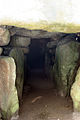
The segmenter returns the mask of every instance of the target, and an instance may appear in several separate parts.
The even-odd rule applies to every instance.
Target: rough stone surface
[[[13,35],[17,35],[20,36],[18,35],[23,36],[27,36],[27,37],[31,36],[31,30],[26,29],[24,28],[12,27],[13,28],[8,31],[10,31],[10,35],[13,36]]]
[[[39,38],[37,39],[44,38],[52,38],[52,40],[58,40],[64,36],[65,36],[65,33],[57,32],[49,32],[45,30],[39,30],[41,29],[37,30],[31,30],[23,28],[13,27],[9,30],[10,32],[11,37],[12,36],[15,35],[28,37],[35,38]]]
[[[58,43],[58,45],[56,49],[56,54],[55,63],[53,69],[55,77],[55,80],[61,95],[62,96],[68,95],[70,91],[70,88],[74,80],[74,75],[76,74],[74,74],[76,66],[77,66],[79,57],[79,51],[78,49],[80,44],[77,42],[76,43],[75,36],[76,35],[70,35],[66,37],[62,40],[62,41]]]
[[[11,118],[9,117],[11,117],[18,111],[19,107],[18,100],[17,91],[15,86],[16,72],[16,68],[15,63],[13,58],[9,57],[2,57],[4,56],[0,57],[0,106],[1,114],[4,120],[7,120]]]
[[[53,33],[45,31],[46,30],[32,30],[31,33],[32,38],[50,38],[51,37]]]
[[[10,42],[10,34],[8,30],[9,29],[7,29],[0,27],[0,46],[4,46],[9,44],[8,43]]]
[[[80,112],[80,66],[79,68],[76,75],[75,81],[72,86],[71,89],[71,95],[73,102],[74,110],[78,112]]]
[[[51,36],[53,34],[44,30],[31,30],[23,28],[13,27],[10,31],[11,36],[16,35],[20,36],[18,35],[22,36],[34,38],[42,38],[46,37],[47,38]]]
[[[3,50],[4,49],[0,47],[0,56],[2,54]]]
[[[16,63],[16,68],[17,66],[16,71],[17,69],[16,78],[16,86],[18,94],[19,100],[21,100],[22,96],[23,87],[24,79],[24,56],[23,51],[19,48],[13,48],[10,52],[9,56],[13,57]]]
[[[12,39],[10,45],[16,47],[28,47],[29,46],[31,41],[30,38],[19,36],[16,36],[12,37]]]

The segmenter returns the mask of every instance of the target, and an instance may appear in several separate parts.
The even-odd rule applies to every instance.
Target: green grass
[[[62,24],[58,23],[53,23],[55,22],[49,23],[45,21],[42,21],[33,23],[31,22],[32,23],[20,22],[14,21],[4,20],[6,21],[2,21],[0,24],[3,25],[11,25],[19,27],[21,27],[33,30],[34,29],[41,29],[46,30],[50,32],[58,32],[71,33],[80,32],[80,25],[72,24],[66,24],[62,23],[64,24],[60,23]]]

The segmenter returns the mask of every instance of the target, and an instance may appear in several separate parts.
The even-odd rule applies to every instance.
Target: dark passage
[[[30,46],[30,51],[28,57],[28,64],[31,70],[32,69],[41,69],[42,68],[43,70],[44,66],[44,60],[45,52],[43,44],[43,42],[42,42],[37,39],[32,39],[32,42]]]
[[[24,119],[25,120],[59,120],[57,119],[66,120],[72,120],[72,103],[71,99],[67,99],[64,97],[60,97],[60,96],[56,88],[56,84],[54,79],[52,75],[52,71],[51,71],[53,66],[55,62],[55,58],[56,46],[53,41],[49,43],[50,39],[31,39],[31,43],[29,47],[29,52],[27,56],[26,55],[25,64],[25,80],[26,84],[24,86],[23,101],[24,101],[20,109],[20,120]]]
[[[50,53],[49,55],[49,51],[46,50],[46,41],[42,40],[34,39],[32,39],[32,42],[30,46],[30,51],[27,57],[29,57],[24,61],[28,63],[27,64],[25,70],[28,66],[28,69],[26,73],[28,72],[27,81],[27,85],[23,86],[25,87],[23,97],[23,103],[20,109],[20,118],[19,120],[53,120],[59,120],[57,119],[64,120],[72,120],[71,118],[72,112],[72,108],[70,99],[68,102],[66,99],[59,96],[56,89],[55,88],[54,84],[53,79],[50,79],[48,71],[46,74],[46,70],[49,69],[47,70],[51,69],[48,67],[53,64],[51,63],[54,61],[49,61],[51,58],[52,57]],[[50,52],[51,54],[51,50],[50,48]],[[46,57],[46,53],[47,51],[47,55]],[[65,106],[69,106],[68,108]],[[48,60],[47,58],[48,55]],[[28,62],[27,60],[28,58]]]
[[[27,72],[25,71],[25,76],[26,74],[27,76],[27,81],[26,79],[26,75],[25,78],[26,81],[25,81],[27,85],[30,85],[31,87],[47,89],[48,88],[52,88],[53,86],[53,81],[51,80],[50,79],[46,71],[47,68],[46,61],[48,61],[46,57],[47,49],[47,42],[51,39],[32,39],[31,42],[30,49],[29,53],[27,57],[27,61],[25,61],[25,64],[28,64],[26,65],[28,66],[25,65],[25,68],[26,66],[25,70],[26,70],[27,67]]]

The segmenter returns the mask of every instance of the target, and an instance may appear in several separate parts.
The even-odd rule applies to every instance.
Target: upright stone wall
[[[24,78],[24,56],[23,51],[19,48],[13,48],[10,52],[9,56],[13,57],[15,61],[16,65],[16,86],[18,94],[18,95],[20,101],[22,97],[23,88]]]
[[[6,120],[10,119],[17,111],[18,113],[19,107],[19,103],[17,95],[17,91],[15,86],[16,72],[16,66],[13,58],[9,57],[2,57],[4,56],[0,57],[0,106],[1,114],[3,119]]]
[[[16,77],[16,67],[14,59],[12,57],[4,56],[0,56],[0,115],[0,119],[2,118],[4,120],[10,120],[13,115],[18,113],[19,108],[19,104],[17,92],[15,85]],[[9,30],[5,27],[3,26],[1,27],[0,28],[0,47],[1,45],[0,50],[0,55],[3,53],[4,53],[4,48],[1,48],[7,46],[9,44],[10,40],[10,34]]]
[[[79,58],[79,50],[78,48],[80,47],[80,43],[76,41],[76,35],[74,34],[70,34],[72,35],[68,35],[68,36],[63,38],[62,41],[59,42],[56,49],[56,54],[55,63],[53,68],[55,79],[55,81],[57,85],[57,87],[62,97],[63,96],[69,95],[71,86],[74,81],[75,74],[74,73],[75,69],[78,64]]]

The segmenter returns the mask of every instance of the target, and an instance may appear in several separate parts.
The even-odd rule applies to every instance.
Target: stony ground
[[[32,88],[30,92],[27,95],[26,88],[24,92],[22,104],[20,108],[20,115],[19,120],[78,120],[80,119],[80,115],[79,114],[73,113],[72,107],[72,103],[71,99],[68,98],[68,99],[63,98],[58,95],[56,89],[52,88],[51,83],[52,82],[48,83],[48,79],[47,81],[43,79],[44,78],[37,75],[36,79],[32,74],[32,76],[30,80],[34,87],[37,85],[37,88]],[[46,89],[43,89],[43,85],[44,87]],[[46,81],[47,82],[42,82],[42,81]],[[41,82],[40,84],[40,80],[41,78]],[[33,79],[33,83],[32,81]],[[42,84],[42,88],[41,86]]]
[[[56,94],[56,90],[55,89],[43,90],[38,89],[34,89],[29,95],[24,94],[23,100],[23,104],[21,106],[20,112],[20,116],[19,120],[78,120],[76,119],[72,119],[73,115],[72,117],[72,103],[70,99],[66,100],[66,99],[61,97]]]

